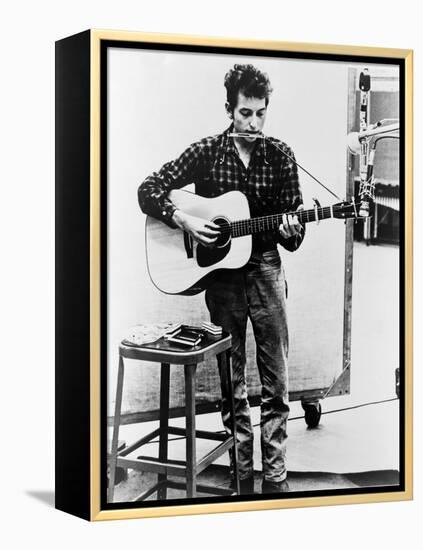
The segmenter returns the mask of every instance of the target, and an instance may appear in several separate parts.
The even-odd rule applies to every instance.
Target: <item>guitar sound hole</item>
[[[212,220],[213,222],[220,227],[220,234],[215,242],[215,247],[220,248],[225,247],[228,243],[230,239],[230,223],[227,219],[222,217],[219,217]]]

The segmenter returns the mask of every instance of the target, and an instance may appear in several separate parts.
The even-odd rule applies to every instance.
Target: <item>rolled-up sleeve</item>
[[[176,208],[168,196],[171,190],[180,188],[195,182],[201,155],[201,148],[200,144],[194,144],[189,147],[176,159],[165,164],[159,171],[152,174],[145,179],[138,188],[138,200],[141,210],[146,214],[162,221],[172,228],[177,227],[171,219]]]

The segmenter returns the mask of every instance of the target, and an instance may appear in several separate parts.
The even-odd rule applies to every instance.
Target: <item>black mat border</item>
[[[101,349],[100,353],[101,377],[101,470],[101,510],[145,509],[159,507],[173,507],[197,504],[268,501],[283,499],[289,500],[306,497],[315,498],[331,496],[336,497],[366,494],[370,496],[382,493],[403,492],[405,488],[405,387],[407,383],[405,376],[405,225],[405,137],[406,133],[405,98],[405,60],[401,58],[336,54],[306,53],[302,52],[209,46],[185,45],[166,43],[156,43],[114,40],[101,40],[100,52],[101,106],[101,159],[101,200],[101,328]],[[400,482],[398,486],[388,486],[369,488],[298,492],[272,496],[266,495],[219,497],[209,497],[190,499],[175,499],[163,501],[154,501],[119,503],[113,504],[107,503],[106,469],[107,464],[107,287],[107,130],[107,54],[109,48],[121,48],[205,54],[234,55],[343,62],[366,64],[385,64],[398,66],[400,71],[400,118],[402,122],[400,132],[400,260],[399,264],[400,276],[400,355],[399,359],[400,377]]]

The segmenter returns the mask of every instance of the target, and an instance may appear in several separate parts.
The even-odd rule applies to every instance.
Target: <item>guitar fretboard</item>
[[[231,237],[240,237],[266,231],[277,230],[283,219],[283,214],[276,214],[272,215],[235,221],[230,224]],[[333,206],[328,206],[326,207],[317,207],[312,209],[286,213],[288,215],[296,215],[300,223],[303,224],[333,217]]]

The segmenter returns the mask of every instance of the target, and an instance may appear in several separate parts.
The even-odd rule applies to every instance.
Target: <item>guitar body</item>
[[[197,243],[186,233],[179,229],[172,229],[162,222],[151,217],[147,217],[146,226],[146,245],[147,265],[150,277],[154,285],[161,291],[168,294],[196,294],[205,289],[215,271],[219,269],[233,269],[243,267],[251,257],[252,237],[248,235],[231,239],[227,232],[220,237],[216,246],[212,248],[203,247]],[[189,214],[213,221],[224,228],[231,222],[251,218],[247,198],[239,191],[231,191],[215,198],[205,198],[190,192],[182,190],[175,190],[170,193],[169,197],[177,208]]]
[[[154,285],[163,292],[169,294],[197,294],[206,288],[216,270],[240,268],[246,264],[250,258],[252,249],[252,233],[276,230],[283,221],[283,213],[251,218],[247,198],[240,191],[231,191],[215,198],[205,198],[184,190],[173,190],[169,196],[178,209],[187,213],[213,222],[221,227],[221,234],[211,249],[198,244],[184,231],[170,228],[162,222],[147,216],[146,229],[146,250],[148,271]],[[316,205],[313,209],[289,212],[297,217],[301,224],[333,218],[344,219],[359,218],[360,203],[353,200],[349,202],[345,201],[325,207]],[[230,228],[233,222],[238,222]]]

